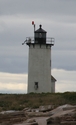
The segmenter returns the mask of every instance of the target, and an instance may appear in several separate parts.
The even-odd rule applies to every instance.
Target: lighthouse
[[[51,74],[51,47],[54,46],[54,38],[47,38],[47,33],[42,27],[42,25],[39,25],[39,29],[35,30],[35,25],[33,22],[34,28],[34,37],[27,37],[24,43],[22,44],[26,43],[26,46],[27,44],[29,48],[28,67],[28,84],[27,88],[28,86],[27,91],[29,93],[33,92],[36,93],[40,93],[45,92],[43,93],[51,92],[49,93],[54,92],[55,92],[55,84],[56,80]]]

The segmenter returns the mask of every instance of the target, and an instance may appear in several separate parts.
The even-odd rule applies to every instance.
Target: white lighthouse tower
[[[48,38],[46,37],[47,33],[46,31],[42,29],[42,25],[40,25],[38,30],[34,30],[34,39],[30,37],[28,38],[26,38],[26,43],[29,47],[29,52],[28,67],[28,93],[34,92],[35,93],[40,93],[45,92],[43,93],[51,92],[49,93],[54,92],[55,92],[55,83],[56,79],[51,75],[51,48],[54,44],[54,38]]]

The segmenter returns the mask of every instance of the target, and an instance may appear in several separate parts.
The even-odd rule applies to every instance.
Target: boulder
[[[76,125],[76,121],[69,121],[71,122],[67,121],[63,121],[65,122],[61,122],[60,125]]]
[[[48,105],[44,106],[40,106],[39,109],[40,112],[44,112],[52,110],[54,107],[53,105]]]

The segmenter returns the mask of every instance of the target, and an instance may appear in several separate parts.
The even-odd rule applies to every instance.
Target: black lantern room
[[[35,43],[40,44],[46,44],[46,34],[47,32],[46,31],[42,29],[42,25],[40,25],[38,30],[35,31]]]

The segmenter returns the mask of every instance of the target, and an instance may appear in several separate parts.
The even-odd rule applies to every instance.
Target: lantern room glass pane
[[[35,37],[38,38],[39,34],[38,36],[39,33],[35,33]]]
[[[35,38],[46,38],[46,33],[35,33]]]

